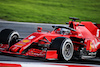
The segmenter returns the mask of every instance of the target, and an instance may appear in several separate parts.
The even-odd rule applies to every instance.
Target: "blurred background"
[[[80,19],[80,21],[90,21],[98,23],[100,23],[100,0],[0,0],[0,19],[11,21],[26,22],[44,23],[62,24],[66,24],[64,23],[67,22],[70,20],[69,17],[76,17]]]

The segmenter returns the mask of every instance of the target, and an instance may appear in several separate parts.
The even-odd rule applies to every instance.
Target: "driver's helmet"
[[[60,30],[62,29],[58,28],[57,28],[55,32],[56,33],[60,34]]]
[[[65,35],[69,35],[70,34],[70,30],[62,28],[61,30],[61,34]]]

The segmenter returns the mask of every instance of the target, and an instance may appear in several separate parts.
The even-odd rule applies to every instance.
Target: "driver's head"
[[[57,28],[55,32],[59,34],[60,34],[61,29],[59,28]]]
[[[61,30],[61,34],[65,35],[69,35],[70,34],[70,30],[62,28]]]

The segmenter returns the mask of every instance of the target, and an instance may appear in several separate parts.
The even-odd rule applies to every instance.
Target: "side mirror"
[[[42,27],[37,27],[37,32],[41,32],[42,31]]]

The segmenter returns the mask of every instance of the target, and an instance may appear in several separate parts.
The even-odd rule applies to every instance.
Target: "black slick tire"
[[[16,39],[19,38],[19,33],[17,31],[10,29],[5,29],[1,31],[0,34],[0,43],[5,44],[9,44],[9,46],[13,45]]]
[[[53,49],[57,50],[58,55],[58,59],[61,60],[68,61],[72,59],[74,50],[72,41],[68,38],[62,37],[58,37],[54,39],[50,46],[51,49]]]

